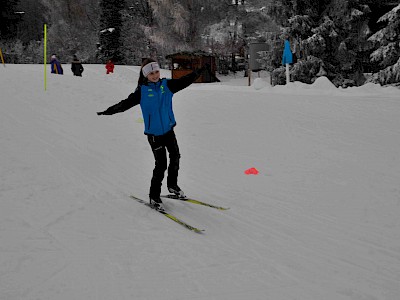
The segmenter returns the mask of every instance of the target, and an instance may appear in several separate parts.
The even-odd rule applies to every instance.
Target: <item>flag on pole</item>
[[[284,50],[283,51],[282,64],[284,65],[289,64],[293,62],[293,56],[290,48],[290,44],[288,40],[285,40]]]
[[[293,62],[293,56],[290,48],[290,44],[288,40],[285,40],[284,50],[283,52],[282,63],[285,67],[286,65],[286,84],[289,84],[290,80],[289,64]]]

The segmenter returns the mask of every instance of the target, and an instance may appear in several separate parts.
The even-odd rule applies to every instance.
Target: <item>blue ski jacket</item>
[[[147,135],[151,135],[158,136],[163,135],[170,131],[176,124],[175,117],[173,112],[172,99],[175,93],[187,87],[195,81],[207,68],[204,67],[178,79],[160,79],[157,83],[148,82],[137,87],[134,93],[130,94],[127,99],[121,101],[98,114],[103,115],[110,115],[128,110],[134,106],[140,104],[142,112],[145,127],[143,132]]]
[[[141,99],[140,104],[144,121],[145,127],[144,133],[148,135],[153,135],[157,136],[165,134],[173,128],[176,124],[176,123],[172,107],[172,101],[173,93],[169,89],[167,83],[167,79],[163,79],[155,83],[151,83],[141,86]]]

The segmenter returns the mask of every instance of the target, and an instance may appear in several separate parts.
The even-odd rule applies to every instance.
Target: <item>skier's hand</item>
[[[104,115],[104,112],[97,112],[97,115]]]

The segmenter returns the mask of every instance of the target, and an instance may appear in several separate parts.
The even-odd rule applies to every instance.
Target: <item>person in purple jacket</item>
[[[144,133],[147,137],[149,143],[155,158],[155,166],[152,177],[149,195],[150,204],[157,209],[162,210],[164,209],[160,196],[162,183],[167,166],[167,150],[168,152],[170,161],[168,167],[167,185],[169,192],[173,193],[180,197],[184,197],[184,193],[177,184],[180,156],[179,148],[174,131],[176,123],[172,105],[173,94],[187,87],[191,84],[205,71],[210,67],[206,66],[178,79],[172,79],[160,78],[160,66],[154,59],[145,59],[142,64],[136,90],[125,99],[103,111],[96,114],[101,115],[110,115],[126,111],[136,105],[140,104],[144,121]]]
[[[55,54],[54,53],[51,57],[51,63],[50,61],[51,67],[51,73],[63,75],[63,69],[61,65],[61,64],[57,58]]]

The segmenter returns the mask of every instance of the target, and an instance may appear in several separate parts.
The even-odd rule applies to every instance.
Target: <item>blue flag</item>
[[[293,62],[293,56],[290,48],[290,44],[288,40],[285,40],[285,44],[283,53],[282,62],[283,65],[289,64]]]

